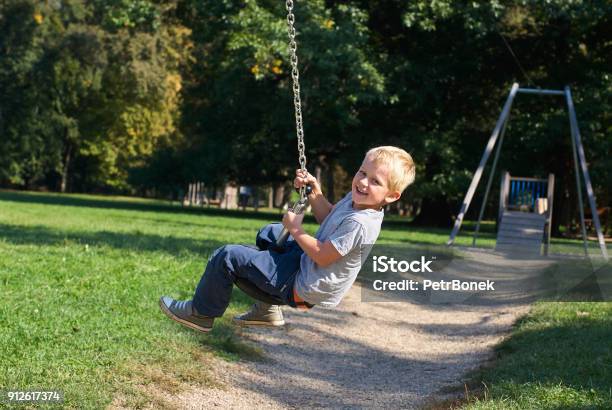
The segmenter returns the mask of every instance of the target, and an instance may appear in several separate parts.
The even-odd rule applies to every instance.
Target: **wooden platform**
[[[533,213],[514,211],[504,211],[501,221],[497,236],[496,251],[526,255],[537,256],[541,255],[546,220],[545,216]]]

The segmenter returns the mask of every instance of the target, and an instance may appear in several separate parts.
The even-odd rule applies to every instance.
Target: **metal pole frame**
[[[598,214],[597,212],[596,201],[589,174],[584,149],[581,142],[581,138],[574,105],[569,86],[566,86],[564,90],[569,114],[571,132],[572,136],[573,149],[577,150],[580,166],[584,179],[593,221],[597,234],[599,244],[603,257],[607,262],[609,259],[606,246],[604,239]],[[586,229],[584,225],[584,210],[581,204],[580,210],[583,227],[582,226],[585,245],[586,252]],[[580,203],[582,203],[582,193],[579,192]],[[577,179],[579,177],[577,172]]]
[[[501,222],[503,214],[508,204],[508,200],[510,184],[510,175],[508,171],[503,171],[501,178],[499,202],[497,224],[498,228]]]
[[[500,135],[495,154],[491,168],[483,200],[479,214],[478,220],[474,231],[472,243],[472,247],[475,247],[481,223],[484,213],[490,190],[497,165],[501,149],[503,142],[506,129],[510,116],[510,112],[508,112],[502,127]]]
[[[574,168],[576,183],[580,218],[581,232],[583,243],[583,248],[585,257],[588,257],[588,253],[587,238],[585,222],[584,211],[584,206],[582,196],[582,188],[580,176],[579,163],[579,159],[577,153],[576,142],[575,138],[574,125],[570,115],[569,114],[570,126],[570,132],[572,151],[574,162]]]
[[[554,90],[519,88],[518,83],[513,83],[499,118],[486,146],[479,164],[475,172],[456,219],[446,246],[452,246],[461,227],[463,220],[472,200],[489,157],[501,133],[500,142],[495,157],[484,198],[487,198],[504,135],[508,118],[513,101],[517,93],[565,96],[568,109],[577,182],[581,221],[585,251],[585,256],[588,256],[586,244],[586,229],[584,219],[584,209],[582,201],[581,185],[578,168],[580,168],[585,181],[585,185],[601,252],[605,260],[609,260],[596,206],[596,201],[589,174],[585,155],[581,140],[574,106],[569,86],[565,87],[563,91]],[[473,244],[475,244],[485,204],[483,203],[474,235]],[[550,208],[549,226],[552,222],[552,204],[549,204]]]
[[[518,88],[518,93],[530,94],[543,95],[554,95],[563,96],[565,95],[564,91],[558,90],[538,89],[522,88]]]
[[[464,217],[469,207],[485,167],[487,161],[496,143],[497,139],[508,116],[515,96],[519,87],[518,83],[514,83],[511,88],[508,96],[496,125],[491,135],[480,162],[472,180],[458,214],[452,231],[449,239],[446,245],[451,246],[454,242],[455,238],[459,231]]]
[[[550,247],[551,232],[552,220],[553,208],[554,194],[554,190],[555,178],[553,173],[549,173],[547,185],[547,215],[546,222],[547,226],[546,232],[545,255],[548,256]]]

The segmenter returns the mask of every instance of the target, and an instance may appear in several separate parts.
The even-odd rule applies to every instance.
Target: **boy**
[[[311,184],[312,190],[309,200],[315,218],[321,225],[314,237],[307,234],[302,227],[303,214],[286,213],[282,222],[291,235],[283,253],[270,249],[261,250],[243,245],[227,245],[216,250],[211,257],[195,292],[193,300],[177,301],[165,296],[160,299],[160,308],[170,318],[191,328],[205,332],[211,330],[215,317],[221,317],[229,303],[233,284],[237,277],[246,279],[265,292],[280,298],[291,307],[310,308],[315,305],[332,308],[336,306],[353,284],[367,255],[362,255],[362,245],[372,245],[377,240],[384,214],[383,207],[398,200],[403,190],[415,180],[415,165],[410,155],[399,147],[383,146],[369,150],[353,179],[351,192],[335,205],[328,202],[322,194],[318,181],[310,174],[297,170],[294,186],[298,188]],[[243,324],[265,324],[276,325],[284,323],[277,307],[257,303],[253,310],[242,317]],[[258,234],[258,242],[273,242],[276,233],[274,225],[268,225]]]

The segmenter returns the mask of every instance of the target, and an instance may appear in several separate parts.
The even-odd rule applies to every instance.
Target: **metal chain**
[[[293,0],[286,0],[287,18],[290,54],[290,60],[292,68],[291,72],[293,83],[294,104],[296,124],[297,142],[300,167],[302,171],[307,172],[306,167],[306,161],[304,137],[300,92],[297,50],[296,35],[296,31],[294,26],[295,18],[293,11],[294,4]],[[300,198],[304,200],[306,197],[305,186],[300,189]]]

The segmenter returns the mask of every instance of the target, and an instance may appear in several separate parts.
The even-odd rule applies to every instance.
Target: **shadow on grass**
[[[201,207],[184,207],[169,203],[137,202],[142,198],[135,198],[135,202],[127,199],[105,198],[85,197],[66,194],[59,194],[24,192],[0,190],[0,200],[22,203],[43,204],[51,205],[85,207],[91,208],[129,210],[149,212],[163,212],[179,214],[227,216],[232,217],[271,221],[280,221],[280,212],[248,211]],[[412,226],[410,221],[399,220],[394,218],[385,220],[384,227],[399,230],[408,226]],[[306,215],[305,222],[316,223],[313,215]],[[436,228],[440,232],[446,234],[451,231],[441,228]],[[420,227],[415,229],[426,231],[425,228]]]
[[[170,204],[141,202],[111,198],[106,199],[102,196],[99,200],[93,197],[89,198],[64,194],[52,194],[8,191],[2,190],[0,193],[0,200],[22,203],[83,207],[89,208],[110,209],[129,210],[147,212],[160,212],[197,215],[199,214],[245,218],[273,221],[278,221],[280,217],[278,212],[260,212],[236,210],[231,210],[215,208],[184,207]],[[314,217],[308,216],[307,221],[314,221]]]
[[[246,232],[250,233],[254,242],[258,228],[253,227],[251,224],[242,223],[229,225],[227,220],[217,219],[212,220],[208,218],[204,219],[196,219],[192,218],[182,221],[176,219],[148,217],[141,214],[137,216],[130,214],[113,215],[113,221],[120,221],[124,220],[129,222],[140,221],[147,224],[162,224],[169,227],[177,227],[181,228],[186,227],[191,228],[195,227],[210,228],[227,229],[233,232]]]
[[[281,220],[280,212],[230,210],[226,209],[202,207],[183,207],[172,203],[139,202],[143,198],[136,198],[132,201],[128,199],[106,198],[102,196],[98,199],[93,196],[85,197],[67,194],[60,194],[24,192],[5,190],[0,190],[0,201],[10,201],[20,203],[25,203],[107,209],[129,210],[147,212],[161,212],[177,214],[224,216],[238,218],[246,218],[270,222]],[[395,215],[390,218],[384,218],[383,229],[391,231],[405,231],[408,227],[412,233],[435,234],[446,236],[450,234],[451,227],[445,228],[426,227],[415,225],[409,220],[398,219]],[[495,225],[491,223],[483,223],[480,230],[483,238],[493,238],[495,233]],[[464,231],[471,230],[473,226],[473,221],[464,221]],[[310,214],[303,219],[307,223],[316,223],[314,216]]]
[[[189,252],[199,254],[207,254],[226,243],[215,240],[200,240],[148,234],[135,232],[123,233],[104,231],[92,232],[74,231],[70,232],[52,229],[42,226],[24,226],[0,224],[0,239],[16,245],[56,245],[69,244],[75,242],[80,244],[108,246],[117,249],[124,249],[148,252],[162,251],[173,255],[177,255],[184,252]]]
[[[94,232],[69,232],[54,230],[40,226],[29,227],[0,224],[0,239],[15,245],[35,245],[40,246],[47,245],[82,244],[108,246],[114,248],[142,252],[164,252],[174,255],[184,252],[190,252],[196,254],[207,254],[225,244],[219,241],[211,240],[197,240],[136,233]],[[201,344],[209,348],[220,356],[232,360],[238,358],[257,360],[262,359],[262,350],[241,338],[237,329],[230,321],[231,316],[227,316],[216,321],[214,329],[210,334],[203,337]],[[234,288],[231,306],[233,310],[246,310],[254,301],[238,289]],[[194,290],[190,289],[178,295],[178,299],[189,299],[192,295]],[[186,328],[185,331],[192,332]]]
[[[262,349],[241,337],[241,328],[231,323],[233,312],[243,312],[250,308],[254,300],[234,285],[232,294],[230,307],[223,317],[215,319],[213,329],[210,333],[202,334],[199,344],[211,350],[219,356],[229,360],[241,359],[252,360],[261,360],[264,358]],[[177,299],[182,300],[190,299],[194,293],[189,289],[178,293]],[[179,331],[192,332],[194,331],[181,326]]]

